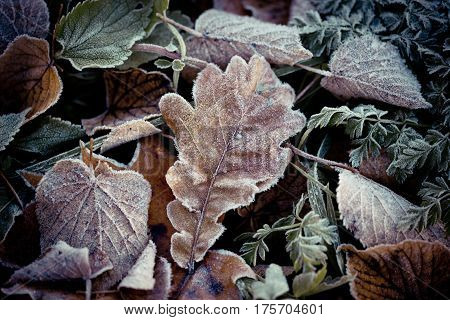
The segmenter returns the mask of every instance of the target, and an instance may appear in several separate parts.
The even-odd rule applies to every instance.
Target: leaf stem
[[[308,91],[320,78],[321,77],[317,74],[316,74],[312,81],[296,96],[295,101],[297,101],[301,99]]]
[[[315,68],[298,63],[295,65],[303,69],[317,74],[323,76],[328,77],[332,75],[332,73],[328,71]]]
[[[164,56],[171,59],[181,59],[181,54],[169,51],[163,47],[157,45],[149,44],[136,44],[130,49],[133,51],[138,52],[155,53],[161,56]],[[186,56],[184,58],[184,62],[189,65],[198,69],[204,69],[208,64],[208,62],[192,57]]]
[[[4,181],[14,197],[18,203],[20,207],[23,211],[24,208],[24,205],[22,201],[12,185],[9,181],[8,179],[3,172],[3,171],[0,170],[0,176]]]
[[[293,152],[295,154],[306,159],[334,168],[339,168],[343,169],[348,170],[354,173],[359,174],[358,170],[346,164],[329,160],[324,159],[310,154],[298,149],[291,144],[287,142],[286,146],[290,148]]]
[[[159,13],[158,13],[155,15],[161,19],[161,20],[178,28],[179,29],[184,31],[196,37],[203,37],[203,34],[193,29],[183,25],[179,23],[174,20],[167,17]]]

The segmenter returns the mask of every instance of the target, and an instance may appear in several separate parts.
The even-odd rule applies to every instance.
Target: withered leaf
[[[37,209],[36,213],[39,222],[41,235],[41,249],[46,248],[61,240],[75,247],[87,247],[95,257],[100,250],[110,258],[114,268],[100,277],[93,283],[94,288],[103,289],[109,288],[124,276],[132,266],[148,242],[147,227],[148,206],[151,195],[150,185],[141,175],[135,172],[125,170],[117,171],[109,167],[107,163],[99,161],[95,169],[78,160],[69,160],[58,161],[53,168],[47,172],[36,190]]]
[[[255,279],[255,275],[252,270],[241,257],[231,252],[223,250],[211,250],[190,278],[180,293],[177,299],[186,300],[232,300],[241,299],[240,293],[236,285],[236,281],[243,277]]]
[[[49,44],[44,40],[30,37],[26,35],[23,35],[18,37],[11,43],[0,57],[0,92],[0,102],[3,107],[8,106],[15,109],[11,112],[19,112],[29,108],[31,109],[27,115],[27,121],[32,119],[43,113],[58,101],[60,95],[62,90],[62,83],[56,68],[53,64],[49,57]]]
[[[25,34],[39,38],[47,38],[49,27],[49,13],[45,0],[4,0],[0,2],[0,54],[4,51],[8,44],[14,40],[17,36]]]
[[[18,283],[39,282],[48,282],[64,280],[81,279],[88,280],[93,278],[104,272],[113,268],[112,264],[105,256],[100,260],[90,258],[89,251],[86,247],[82,248],[74,248],[63,241],[58,241],[55,245],[47,249],[43,256],[30,264],[14,272],[8,282],[10,286]]]
[[[355,277],[350,286],[352,295],[358,299],[448,299],[450,292],[450,275],[448,271],[448,266],[450,262],[450,250],[438,242],[433,243],[417,240],[407,240],[398,244],[392,245],[381,245],[364,250],[358,250],[350,245],[344,245],[339,248],[347,253],[348,260],[347,264],[348,272]]]
[[[25,121],[25,117],[29,110],[25,110],[22,112],[17,114],[13,113],[0,116],[0,151],[3,151],[9,144],[20,129]]]
[[[94,118],[81,120],[87,134],[91,135],[100,129],[111,129],[128,121],[140,119],[143,120],[159,116],[160,112],[158,106],[159,99],[166,93],[173,91],[171,80],[167,76],[160,72],[148,72],[141,69],[134,69],[126,71],[109,71],[104,73],[106,89],[106,104],[107,110],[100,115]]]
[[[407,215],[407,210],[415,206],[402,197],[385,187],[360,175],[352,173],[348,171],[342,171],[339,176],[339,185],[337,189],[337,200],[343,223],[365,246],[373,246],[379,244],[384,244],[397,243],[407,239],[414,239],[432,241],[439,240],[448,245],[450,244],[442,224],[438,223],[420,232],[415,230],[405,231],[398,227],[402,219]]]
[[[217,223],[218,218],[227,211],[249,204],[253,201],[256,193],[264,191],[274,185],[283,174],[292,154],[289,149],[280,147],[281,143],[301,130],[305,124],[305,117],[300,113],[291,109],[294,99],[294,90],[289,86],[281,83],[263,57],[253,55],[248,64],[241,58],[236,56],[231,61],[224,74],[217,66],[211,64],[199,74],[193,89],[195,109],[178,94],[167,94],[161,99],[160,106],[165,121],[175,133],[180,158],[168,171],[166,179],[177,199],[168,205],[168,216],[173,225],[179,232],[173,235],[171,251],[173,259],[182,267],[193,267],[193,261],[200,261],[208,249],[223,232],[224,227]]]
[[[144,120],[133,120],[127,122],[112,129],[103,143],[101,148],[101,152],[104,152],[108,150],[116,147],[131,141],[137,140],[141,138],[162,132],[152,124]]]
[[[173,164],[177,158],[167,150],[164,145],[164,141],[158,136],[151,136],[140,140],[135,160],[132,165],[131,169],[142,174],[152,187],[152,200],[149,206],[148,224],[151,232],[152,238],[156,245],[158,254],[168,259],[171,257],[170,252],[170,240],[175,231],[167,216],[167,205],[174,200],[173,194],[165,178],[167,171]]]
[[[214,8],[239,15],[245,15],[251,12],[251,16],[262,21],[278,24],[286,24],[288,21],[290,5],[291,1],[289,0],[214,0]]]
[[[410,109],[428,108],[432,106],[421,96],[421,87],[414,75],[408,68],[394,45],[382,42],[375,35],[367,35],[357,38],[352,38],[343,43],[332,55],[329,65],[331,74],[322,79],[321,85],[335,95],[343,99],[359,98],[375,100]]]
[[[169,264],[165,258],[156,258],[156,246],[151,240],[149,244],[144,250],[136,263],[125,278],[121,282],[118,287],[122,296],[127,299],[136,298],[149,300],[162,299],[167,299],[169,293],[171,281],[171,269]]]
[[[269,63],[278,64],[285,64],[292,65],[302,60],[306,60],[312,57],[312,54],[302,46],[298,32],[295,28],[263,22],[251,17],[245,17],[236,15],[213,9],[204,12],[196,21],[195,29],[204,35],[201,37],[192,37],[187,40],[188,53],[192,56],[206,61],[215,63],[221,67],[225,67],[233,56],[237,55],[247,60],[254,54],[259,54],[265,57]]]

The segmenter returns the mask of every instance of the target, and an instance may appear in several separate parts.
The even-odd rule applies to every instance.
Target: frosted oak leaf
[[[233,58],[224,73],[217,66],[210,64],[199,74],[193,89],[195,109],[183,98],[176,94],[167,94],[160,101],[161,112],[166,122],[174,132],[179,153],[179,159],[168,171],[166,179],[177,200],[168,205],[168,217],[178,232],[171,237],[171,253],[175,261],[182,267],[193,270],[194,261],[201,261],[204,255],[225,229],[216,220],[226,212],[249,204],[254,201],[255,194],[267,190],[282,177],[291,157],[291,151],[280,146],[282,142],[302,130],[305,124],[305,118],[300,112],[291,110],[294,99],[294,90],[288,85],[282,84],[272,71],[269,64],[263,57],[253,56],[248,63],[238,56]]]
[[[95,168],[79,160],[61,160],[49,171],[45,175],[36,189],[37,208],[36,212],[41,232],[41,248],[44,249],[61,240],[74,247],[86,247],[94,255],[100,251],[106,253],[115,268],[95,280],[93,284],[95,288],[102,290],[110,287],[122,278],[129,270],[148,243],[147,229],[148,207],[151,195],[150,185],[141,175],[135,172],[124,170],[118,171],[111,169],[105,161],[99,161]]]

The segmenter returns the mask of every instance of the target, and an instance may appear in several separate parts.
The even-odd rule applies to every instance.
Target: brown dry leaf
[[[128,299],[137,299],[154,300],[167,299],[169,294],[171,279],[171,272],[170,265],[165,258],[156,258],[156,246],[151,240],[148,246],[144,250],[136,263],[125,278],[121,282],[118,287],[123,298]]]
[[[22,177],[24,181],[27,186],[33,189],[36,189],[39,183],[43,176],[43,174],[37,172],[33,172],[25,170],[17,170],[18,174]]]
[[[432,241],[439,240],[448,245],[450,244],[442,224],[438,223],[418,233],[416,230],[405,231],[401,231],[398,226],[402,218],[407,216],[407,210],[415,206],[389,189],[375,182],[360,175],[352,173],[348,171],[342,171],[339,176],[339,185],[337,189],[337,200],[344,226],[348,228],[365,246],[373,246],[379,244],[397,243],[407,239],[414,239]]]
[[[330,59],[329,66],[331,73],[321,80],[321,85],[338,97],[346,100],[354,98],[359,98],[375,100],[410,109],[431,108],[431,104],[424,99],[421,94],[421,86],[412,72],[408,69],[397,48],[392,44],[383,42],[374,35],[366,35],[358,38],[351,38],[338,47]]]
[[[40,254],[39,237],[40,237],[39,228],[35,211],[36,207],[35,202],[30,202],[24,209],[21,215],[16,217],[13,225],[7,235],[5,239],[0,245],[0,264],[11,266],[15,268],[29,264],[37,258]]]
[[[101,156],[103,155],[93,153],[91,154],[90,150],[87,146],[87,145],[80,141],[80,158],[83,162],[87,164],[91,164],[93,168],[96,168],[99,164],[100,163],[105,163],[111,168],[115,170],[121,170],[128,169],[130,164],[126,165],[121,163],[113,159],[107,157]]]
[[[165,121],[175,133],[180,158],[169,170],[166,176],[167,181],[177,199],[168,205],[168,217],[179,233],[173,234],[172,241],[171,254],[177,264],[184,268],[193,268],[193,262],[202,260],[203,256],[225,229],[216,221],[227,211],[249,204],[254,200],[255,194],[269,189],[282,177],[292,155],[289,149],[280,147],[281,143],[303,129],[306,119],[300,112],[291,110],[295,96],[293,89],[279,81],[264,58],[253,55],[248,64],[241,58],[236,56],[232,59],[225,72],[211,64],[200,73],[194,86],[193,92],[195,109],[183,98],[176,94],[167,94],[161,99],[160,106]]]
[[[93,135],[97,130],[104,129],[111,129],[132,120],[142,119],[143,120],[153,118],[159,116],[160,112],[158,106],[159,99],[166,93],[173,92],[172,82],[166,75],[160,72],[150,72],[140,69],[132,69],[125,71],[108,71],[104,73],[105,84],[106,88],[106,104],[107,110],[103,113],[96,117],[82,120],[82,124],[88,135]]]
[[[49,57],[49,44],[44,40],[30,37],[25,34],[16,38],[14,42],[10,43],[4,53],[0,57],[0,92],[0,104],[4,106],[13,106],[16,112],[31,108],[27,116],[27,121],[32,119],[43,113],[57,102],[62,91],[62,83],[56,68],[53,64]]]
[[[450,295],[450,275],[448,268],[450,261],[450,250],[438,242],[432,243],[418,240],[414,241],[407,240],[395,245],[381,245],[364,250],[358,250],[350,245],[344,245],[339,248],[347,253],[347,263],[348,273],[356,277],[350,285],[352,295],[357,299],[448,299]]]
[[[144,120],[133,120],[127,122],[112,129],[103,143],[101,147],[101,153],[121,145],[138,139],[156,134],[161,132],[161,130],[157,128],[152,124]]]
[[[17,284],[9,288],[2,288],[1,291],[5,294],[9,296],[16,295],[25,295],[29,296],[32,300],[84,300],[86,297],[84,293],[77,293],[70,289],[66,286],[62,286],[52,285],[50,289],[49,284],[35,283],[30,283],[25,285],[23,284]]]
[[[254,54],[259,54],[265,57],[268,62],[274,64],[282,64],[293,65],[299,61],[306,60],[312,57],[312,53],[302,46],[298,32],[296,28],[263,22],[251,17],[244,17],[213,9],[205,12],[196,20],[196,30],[201,33],[204,37],[192,37],[187,40],[188,53],[192,56],[213,63],[225,68],[233,56],[238,55],[247,60]]]
[[[231,252],[224,250],[212,251],[208,253],[203,262],[199,265],[194,274],[190,276],[187,282],[179,294],[178,299],[183,300],[233,300],[242,299],[239,290],[236,285],[237,280],[245,277],[255,279],[256,275],[241,257]]]
[[[104,256],[101,260],[89,257],[89,252],[87,248],[73,248],[63,241],[58,241],[55,245],[49,248],[44,252],[42,257],[36,260],[30,264],[14,272],[8,282],[8,285],[14,285],[19,283],[40,282],[47,282],[78,279],[88,280],[92,279],[106,271],[113,268],[111,261]]]
[[[131,169],[142,174],[152,187],[152,200],[149,207],[148,223],[151,233],[152,239],[155,243],[159,255],[169,259],[171,258],[170,251],[170,240],[175,231],[167,216],[167,205],[175,199],[171,190],[167,183],[165,176],[168,170],[174,163],[176,159],[164,146],[163,141],[160,136],[151,136],[140,140],[136,157],[131,167]]]
[[[132,266],[148,242],[147,229],[148,207],[151,196],[150,185],[141,175],[133,171],[124,170],[120,171],[113,170],[104,162],[100,161],[95,169],[78,160],[71,159],[58,161],[53,168],[47,172],[36,190],[37,208],[36,212],[40,227],[41,237],[41,248],[44,249],[61,240],[75,247],[87,247],[95,257],[100,250],[110,258],[114,268],[94,281],[94,287],[100,290],[109,288],[121,279]]]

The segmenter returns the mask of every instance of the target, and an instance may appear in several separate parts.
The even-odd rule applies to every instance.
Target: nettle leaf
[[[150,185],[141,175],[133,171],[111,169],[105,161],[99,161],[95,168],[79,160],[61,160],[51,170],[47,172],[36,190],[36,196],[37,206],[36,213],[40,227],[41,237],[41,248],[45,249],[60,240],[65,241],[70,245],[76,247],[87,247],[93,255],[103,251],[110,259],[114,268],[95,281],[93,285],[101,290],[110,287],[123,277],[132,266],[148,243],[147,228],[148,207],[151,195]]]
[[[281,267],[275,264],[271,264],[268,268],[265,273],[265,277],[264,281],[259,281],[252,283],[251,288],[253,294],[253,299],[274,300],[281,296],[289,291],[289,286],[286,278]]]
[[[432,106],[421,96],[421,86],[413,74],[406,66],[395,46],[381,42],[375,35],[368,35],[358,38],[350,39],[343,43],[332,55],[329,65],[331,74],[322,79],[321,85],[338,97],[347,100],[353,98],[371,99],[410,109],[428,108]]]
[[[161,23],[161,21],[158,17],[158,22],[149,36],[137,42],[137,44],[152,44],[161,46],[167,49],[172,45],[174,37],[173,33],[168,28],[165,23]],[[118,70],[119,69],[123,70],[131,68],[136,68],[143,64],[156,59],[161,56],[156,53],[139,52],[135,51],[125,62],[123,65],[118,66]],[[191,19],[180,11],[173,11],[165,13],[167,17],[185,26],[190,27],[194,26]],[[182,33],[183,38],[187,38],[186,33]]]
[[[217,222],[218,218],[228,211],[251,203],[256,193],[266,190],[276,183],[283,174],[292,154],[289,149],[280,147],[281,143],[301,130],[305,124],[305,119],[302,113],[291,110],[294,99],[294,91],[290,86],[282,84],[272,71],[268,62],[263,57],[253,56],[247,64],[241,57],[233,57],[224,74],[216,65],[209,64],[199,75],[194,86],[193,93],[195,109],[180,95],[168,94],[161,99],[160,106],[162,114],[166,122],[175,133],[180,158],[169,170],[166,176],[167,181],[177,199],[168,205],[168,216],[174,226],[179,232],[173,235],[171,252],[174,259],[180,266],[193,268],[193,262],[202,260],[204,255],[224,230],[223,226]]]
[[[106,89],[106,104],[107,110],[98,116],[90,119],[83,119],[82,124],[88,134],[92,135],[98,130],[107,129],[111,129],[132,120],[144,120],[160,116],[160,111],[158,106],[159,100],[164,94],[173,91],[172,82],[166,75],[160,72],[150,72],[140,69],[134,69],[127,71],[109,71],[104,73]]]
[[[26,114],[30,111],[28,109],[20,113],[15,114],[13,113],[0,116],[0,151],[3,151],[9,144],[13,140],[14,136],[18,133],[21,127],[24,123],[26,118]]]
[[[49,13],[45,0],[4,0],[0,2],[0,54],[6,49],[7,45],[11,42],[18,36],[26,34],[33,37],[40,38],[46,38],[49,30]]]
[[[259,54],[265,57],[269,63],[294,65],[297,62],[311,58],[312,54],[306,49],[302,45],[296,28],[266,23],[250,17],[243,17],[212,9],[206,11],[197,19],[195,28],[198,32],[202,33],[203,37],[192,37],[187,40],[188,53],[194,57],[215,63],[221,67],[225,67],[234,55],[238,55],[247,60],[254,54]]]
[[[151,1],[143,0],[87,0],[78,5],[66,16],[61,19],[56,26],[56,39],[62,45],[62,50],[57,53],[57,57],[69,60],[75,69],[80,70],[87,68],[111,68],[122,64],[132,53],[131,48],[135,42],[145,37],[145,29],[150,21],[150,14],[152,10]]]
[[[242,298],[236,283],[239,279],[246,278],[255,279],[256,276],[252,269],[248,266],[242,258],[232,252],[224,250],[212,250],[206,256],[204,260],[190,277],[179,293],[178,299],[183,300],[236,300]]]
[[[2,108],[8,107],[13,108],[12,112],[16,112],[31,108],[26,117],[28,121],[43,113],[57,102],[62,91],[62,83],[56,68],[53,64],[49,57],[49,44],[44,40],[30,37],[26,35],[23,35],[18,37],[11,43],[0,57],[0,92],[0,104],[2,104]]]
[[[358,250],[350,245],[344,245],[340,248],[347,253],[348,260],[347,265],[349,274],[356,276],[350,285],[352,295],[357,299],[387,299],[391,300],[404,299],[447,299],[450,293],[450,275],[448,271],[448,266],[450,262],[450,249],[437,242],[432,243],[418,240],[414,241],[406,240],[398,244],[392,245],[381,245],[364,250]]]
[[[85,132],[80,126],[71,124],[70,122],[48,116],[41,119],[37,119],[36,122],[31,131],[27,130],[17,136],[13,143],[14,148],[24,151],[45,155],[49,154],[55,148],[65,143],[80,139],[85,136]]]
[[[444,227],[439,223],[427,229],[420,232],[413,230],[406,230],[400,226],[404,225],[403,219],[407,219],[409,210],[416,208],[416,206],[387,188],[360,175],[355,174],[348,171],[342,171],[339,175],[339,185],[337,189],[337,200],[344,226],[348,228],[365,246],[373,246],[379,244],[384,244],[397,243],[407,239],[415,239],[431,241],[439,240],[449,246],[450,242],[445,233]]]
[[[72,247],[63,241],[58,241],[55,245],[47,249],[42,256],[30,264],[14,272],[7,284],[13,285],[19,283],[42,282],[49,282],[61,280],[65,280],[80,279],[89,280],[113,268],[110,260],[105,255],[101,261],[94,258],[89,255],[89,251],[86,247],[80,248],[76,248]]]
[[[161,132],[161,130],[157,128],[152,124],[144,120],[132,120],[112,129],[112,130],[104,141],[101,148],[102,153],[108,150],[129,142],[145,137],[153,135]]]

